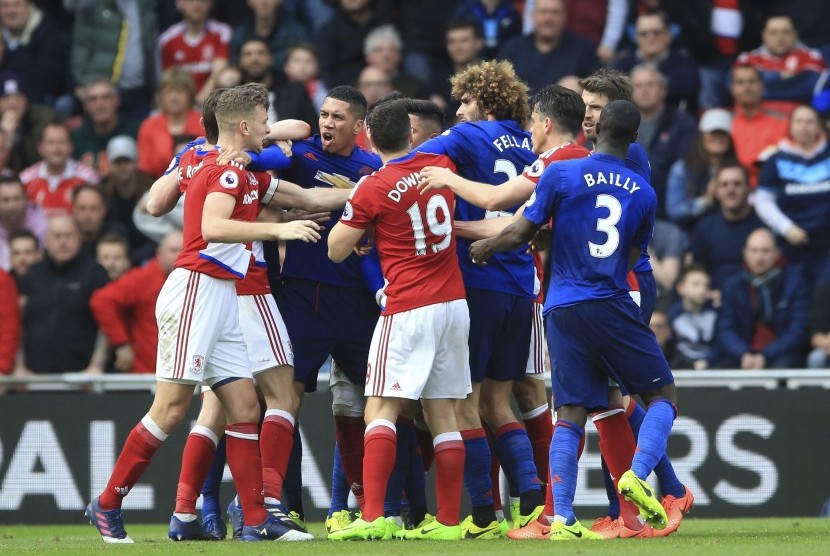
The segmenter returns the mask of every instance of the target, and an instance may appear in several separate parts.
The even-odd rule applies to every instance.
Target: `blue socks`
[[[601,457],[601,466],[606,493],[609,503],[608,512],[608,516],[616,520],[620,514],[620,504],[616,488],[612,479],[604,458]]]
[[[508,478],[512,478],[518,484],[518,491],[523,500],[525,506],[537,503],[537,498],[532,502],[524,500],[527,493],[534,491],[541,492],[541,485],[535,465],[532,448],[526,430],[517,422],[511,422],[498,428],[495,435],[495,447]],[[522,513],[526,515],[534,509],[522,506]]]
[[[332,475],[331,502],[328,514],[329,518],[334,513],[343,510],[348,509],[348,499],[350,492],[350,486],[343,469],[340,455],[339,446],[335,444],[334,460],[333,464]]]
[[[665,454],[667,442],[675,415],[674,407],[668,400],[660,399],[651,404],[642,423],[637,440],[637,451],[632,462],[632,471],[640,478],[645,480],[654,469],[657,464]]]
[[[575,496],[578,467],[578,448],[585,431],[576,424],[559,418],[555,424],[550,453],[550,466],[555,514],[564,517],[568,525],[573,524],[576,520],[573,508],[573,501]]]
[[[678,478],[665,452],[664,453],[654,468],[654,472],[658,480],[660,490],[663,496],[670,495],[674,496],[678,498],[685,495],[685,488]],[[628,419],[635,437],[639,438],[639,432],[646,415],[646,411],[632,399],[629,403],[634,404],[635,408],[630,414]]]
[[[478,527],[483,527],[495,520],[495,513],[493,507],[492,485],[490,476],[491,456],[484,428],[461,431],[464,442],[466,454],[464,469],[464,483],[469,496],[472,508],[473,521]]]
[[[203,516],[211,514],[221,515],[220,504],[219,500],[220,488],[226,462],[225,437],[223,434],[217,446],[211,466],[207,473],[201,493],[203,498],[201,511]]]

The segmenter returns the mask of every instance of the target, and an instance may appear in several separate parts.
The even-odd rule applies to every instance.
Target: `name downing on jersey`
[[[414,172],[406,176],[405,176],[395,183],[394,189],[390,190],[386,197],[397,203],[400,202],[404,194],[411,188],[416,186],[420,180],[419,172]]]

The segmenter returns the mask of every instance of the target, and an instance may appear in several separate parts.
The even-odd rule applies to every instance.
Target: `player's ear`
[[[247,120],[241,120],[239,124],[238,123],[238,128],[242,135],[245,136],[249,135],[250,133],[249,125]]]
[[[353,128],[353,134],[356,135],[360,134],[363,129],[365,126],[365,121],[362,119],[356,119]]]
[[[546,117],[544,121],[544,130],[546,134],[549,134],[553,128],[554,124],[552,119],[548,117]]]

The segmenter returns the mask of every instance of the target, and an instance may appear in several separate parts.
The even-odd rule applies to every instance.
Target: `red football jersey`
[[[72,198],[74,190],[82,185],[89,184],[97,185],[100,177],[90,168],[73,160],[68,160],[64,174],[58,177],[49,175],[45,163],[41,161],[27,168],[20,173],[20,179],[25,188],[27,197],[31,203],[41,207],[48,218],[60,215],[72,215]]]
[[[270,285],[267,274],[267,267],[264,257],[262,242],[253,242],[251,246],[253,254],[248,270],[244,278],[236,283],[237,295],[263,295],[271,292]],[[208,150],[203,150],[198,147],[194,147],[185,152],[180,158],[178,170],[178,180],[180,191],[185,194],[189,183],[196,171],[201,168],[207,155],[212,152],[218,153],[218,149]],[[266,204],[273,195],[277,181],[265,172],[248,172],[249,179],[253,185],[259,188],[258,198]],[[263,204],[258,203],[257,214],[262,208]]]
[[[236,165],[218,166],[214,163],[219,151],[211,151],[204,155],[201,166],[192,176],[187,186],[184,209],[183,248],[176,261],[175,266],[203,273],[221,279],[244,279],[253,256],[249,245],[238,243],[206,243],[203,237],[201,228],[203,209],[206,198],[210,193],[219,192],[233,196],[237,200],[231,216],[233,220],[253,222],[257,214],[259,202],[259,185],[248,172]]]
[[[538,184],[540,177],[549,164],[558,161],[583,158],[589,155],[590,151],[580,145],[569,142],[549,150],[541,154],[534,163],[525,170],[522,175],[530,180],[535,184]]]
[[[212,20],[208,20],[202,33],[196,37],[189,37],[186,33],[186,24],[182,22],[176,23],[159,36],[159,47],[162,69],[166,70],[172,67],[180,67],[190,73],[193,79],[196,92],[200,90],[209,77],[212,71],[214,59],[229,59],[229,45],[233,30],[228,25]]]
[[[414,153],[403,158],[392,161],[358,183],[346,204],[340,222],[358,229],[373,229],[375,241],[384,277],[388,282],[385,291],[387,298],[384,314],[391,314],[433,304],[465,298],[465,291],[458,263],[453,227],[454,195],[445,188],[422,196],[417,188],[420,170],[426,166],[443,166],[456,170],[453,162],[444,155]]]

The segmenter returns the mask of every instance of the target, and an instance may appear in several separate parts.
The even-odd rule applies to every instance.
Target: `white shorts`
[[[391,315],[382,315],[375,329],[370,348],[365,392],[366,396],[406,398],[416,400],[421,398],[430,399],[444,398],[463,399],[471,392],[468,339],[469,333],[469,314],[466,299],[430,305]]]
[[[209,386],[228,378],[252,378],[246,347],[239,322],[239,315],[236,291],[234,281],[217,279],[203,273],[177,268],[172,271],[159,294],[156,306],[156,317],[159,330],[156,375],[158,380],[188,384],[202,382]]]
[[[238,297],[239,315],[240,324],[247,348],[247,353],[251,369],[254,376],[263,371],[280,366],[293,366],[293,351],[287,331],[272,294],[263,295],[242,295]]]
[[[547,344],[544,330],[543,307],[542,303],[534,302],[533,311],[533,317],[530,342],[530,346],[526,370],[526,375],[543,375],[547,370],[545,364],[547,349]]]

